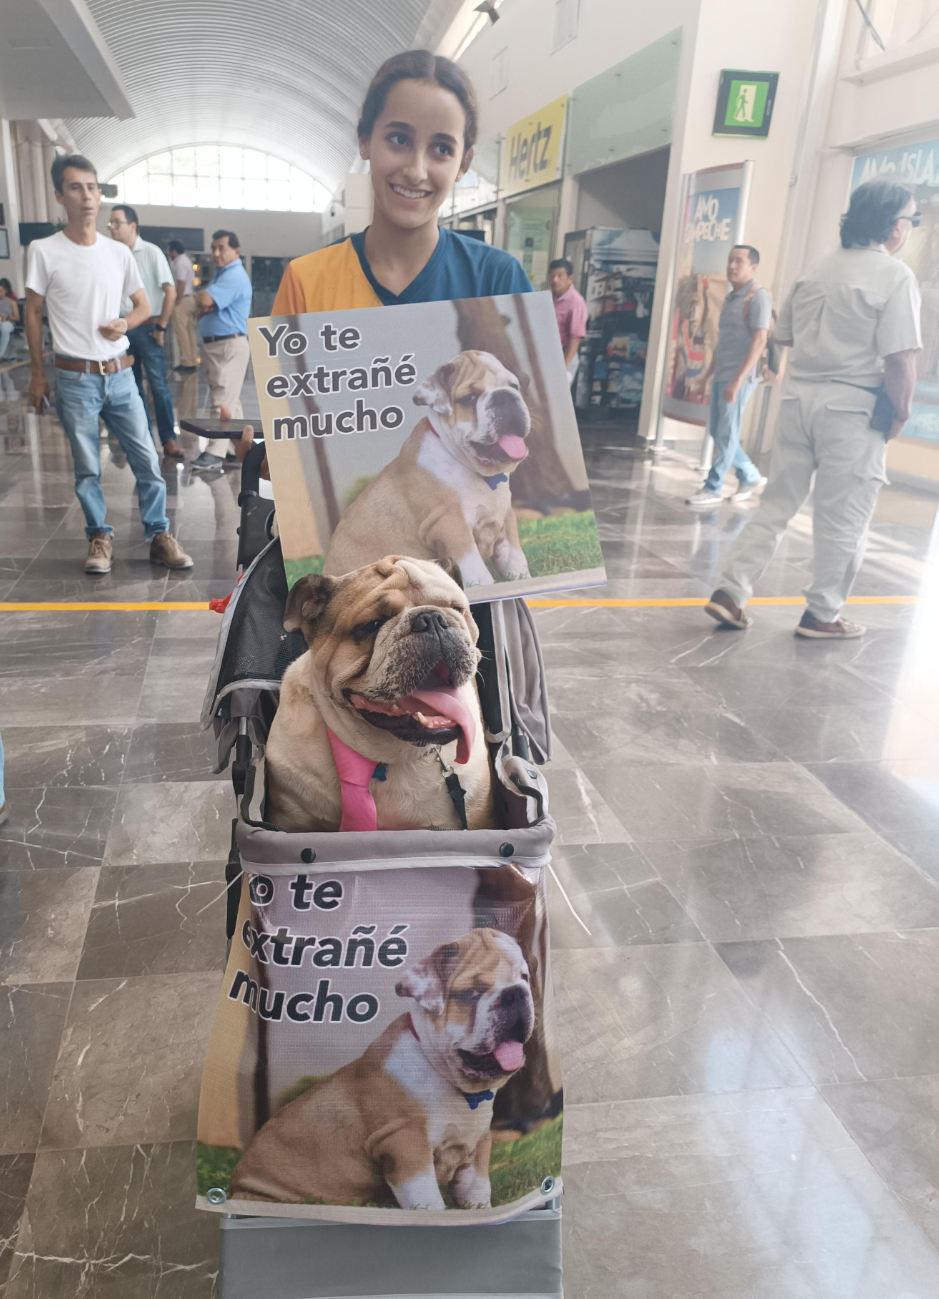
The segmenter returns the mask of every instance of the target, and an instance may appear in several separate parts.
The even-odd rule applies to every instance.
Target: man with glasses
[[[138,216],[135,209],[125,204],[113,206],[109,226],[112,237],[131,249],[150,304],[151,316],[147,321],[128,332],[129,353],[134,357],[133,369],[152,433],[152,426],[143,385],[144,372],[149,383],[160,438],[165,456],[180,459],[183,454],[176,440],[175,420],[166,364],[165,351],[166,330],[176,302],[176,289],[166,257],[158,246],[140,237]],[[129,309],[129,299],[122,304],[122,309]]]
[[[172,534],[166,512],[166,488],[127,351],[127,333],[150,318],[151,310],[134,257],[124,244],[98,235],[95,222],[102,198],[94,165],[82,155],[66,155],[55,158],[50,171],[55,195],[67,218],[65,229],[30,244],[27,279],[26,330],[32,369],[28,399],[40,415],[47,409],[49,390],[43,359],[42,316],[46,307],[54,348],[56,410],[70,444],[74,466],[76,494],[82,507],[89,548],[84,571],[100,575],[111,571],[113,530],[106,520],[106,505],[101,486],[99,419],[120,444],[136,480],[140,517],[150,548],[150,562],[181,570],[194,565]],[[126,297],[132,305],[129,314],[120,314],[121,300]]]
[[[913,199],[906,188],[881,179],[857,187],[841,224],[841,247],[821,258],[797,279],[779,315],[774,340],[791,349],[786,386],[782,398],[769,481],[759,511],[732,548],[718,586],[705,609],[711,617],[741,631],[751,624],[744,608],[788,524],[813,489],[814,574],[806,593],[806,608],[795,634],[812,639],[849,639],[863,635],[865,628],[842,617],[842,610],[863,560],[868,530],[885,474],[886,442],[897,436],[910,416],[916,377],[916,354],[922,348],[919,289],[913,271],[896,257],[921,219]]]

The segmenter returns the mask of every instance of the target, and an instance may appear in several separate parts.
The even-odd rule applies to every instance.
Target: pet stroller
[[[257,467],[264,449],[256,446],[243,466],[239,558],[244,573],[226,608],[202,717],[217,737],[219,770],[230,764],[237,805],[226,872],[230,951],[203,1081],[199,1123],[197,1206],[221,1214],[219,1293],[222,1299],[318,1299],[445,1295],[561,1298],[560,1169],[562,1098],[553,1015],[544,879],[553,835],[545,782],[536,765],[551,756],[548,713],[540,651],[527,606],[515,601],[474,607],[483,655],[478,683],[495,784],[498,830],[286,833],[264,820],[264,749],[284,671],[307,648],[301,634],[283,630],[287,585],[279,539],[271,535],[272,506],[257,495]],[[458,950],[472,955],[484,941],[521,961],[533,1013],[507,1051],[513,1071],[504,1086],[438,1096],[447,1086],[426,1065],[411,1015],[409,972],[427,970]],[[417,1052],[418,1090],[383,1100],[401,1120],[384,1126],[397,1133],[407,1129],[416,1106],[434,1145],[429,1204],[406,1199],[392,1169],[422,1158],[415,1138],[369,1134],[388,1184],[365,1194],[351,1194],[350,1169],[360,1157],[335,1126],[336,1100],[368,1085],[370,1052],[397,1031],[397,1050]],[[449,1183],[436,1164],[462,1130],[473,1123],[479,1139],[472,1168],[464,1160]],[[322,1184],[303,1182],[315,1164]]]

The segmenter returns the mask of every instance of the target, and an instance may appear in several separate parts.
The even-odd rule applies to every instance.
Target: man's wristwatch
[[[157,323],[153,328],[153,332],[166,332],[166,327]]]

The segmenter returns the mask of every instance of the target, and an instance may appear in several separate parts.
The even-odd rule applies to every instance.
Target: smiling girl
[[[531,291],[531,284],[517,260],[507,253],[438,226],[438,212],[454,186],[471,165],[477,132],[477,104],[472,85],[457,64],[424,50],[413,50],[392,57],[377,70],[366,95],[358,125],[359,152],[369,162],[375,213],[368,229],[334,245],[292,261],[287,268],[273,307],[273,315],[468,298]]]

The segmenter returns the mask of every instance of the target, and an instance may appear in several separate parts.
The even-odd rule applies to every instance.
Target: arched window
[[[164,151],[141,161],[112,177],[110,182],[117,186],[118,199],[131,203],[187,207],[306,212],[322,212],[332,198],[327,188],[297,167],[258,150],[224,145],[196,145]]]

